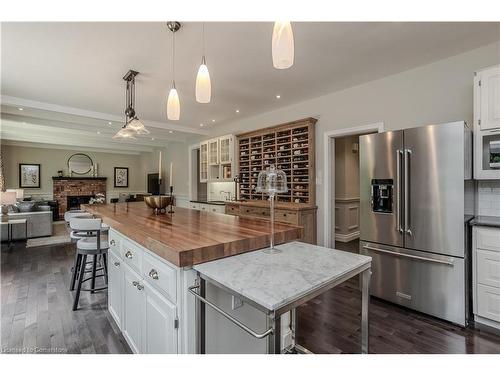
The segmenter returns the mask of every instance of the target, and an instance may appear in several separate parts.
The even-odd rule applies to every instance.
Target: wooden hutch
[[[240,216],[269,217],[269,208],[268,195],[256,192],[258,174],[261,170],[268,169],[273,164],[287,174],[288,192],[276,195],[276,220],[283,222],[304,226],[304,242],[316,243],[315,167],[315,124],[317,120],[313,118],[307,118],[238,135],[236,143],[236,148],[240,181],[239,194],[240,201],[226,204],[226,213]]]

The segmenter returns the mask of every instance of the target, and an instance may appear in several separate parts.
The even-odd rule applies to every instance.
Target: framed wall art
[[[128,188],[129,184],[128,180],[129,178],[128,174],[129,168],[127,167],[114,167],[114,187],[124,188]]]
[[[29,164],[19,163],[19,188],[40,188],[40,178],[41,164]]]

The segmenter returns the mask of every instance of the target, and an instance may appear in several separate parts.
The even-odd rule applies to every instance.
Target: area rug
[[[53,235],[49,237],[42,237],[38,238],[28,239],[26,247],[33,247],[50,245],[59,244],[70,243],[71,241],[70,236],[67,230],[66,223],[64,222],[57,222],[53,224]]]

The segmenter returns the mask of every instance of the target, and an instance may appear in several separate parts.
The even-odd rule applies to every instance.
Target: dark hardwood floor
[[[3,353],[16,352],[23,349],[47,353],[129,353],[130,349],[106,310],[106,293],[82,293],[79,311],[73,312],[71,308],[73,295],[68,289],[70,275],[69,271],[74,258],[73,245],[57,245],[26,249],[23,243],[16,243],[11,249],[2,244],[1,259],[1,349]],[[470,328],[464,329],[434,318],[410,311],[372,298],[370,309],[371,328],[370,337],[370,352],[375,353],[500,353],[500,336]],[[352,280],[309,302],[298,310],[299,328],[298,335],[299,343],[316,353],[360,353],[360,295],[356,280]],[[355,248],[356,244],[337,245],[336,248],[347,250]]]
[[[108,317],[106,292],[94,293],[82,292],[80,300],[80,310],[72,312],[73,293],[69,291],[70,269],[74,260],[74,244],[26,248],[24,243],[18,242],[9,249],[7,245],[2,244],[1,259],[1,353],[15,353],[21,351],[48,353],[129,353],[130,349],[114,323]]]

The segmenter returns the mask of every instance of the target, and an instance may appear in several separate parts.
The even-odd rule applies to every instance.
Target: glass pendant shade
[[[274,165],[271,165],[268,171],[261,171],[258,176],[256,191],[273,195],[277,193],[284,193],[288,191],[287,182],[287,178],[285,172],[281,170],[277,170]]]
[[[133,136],[137,133],[135,131],[126,126],[124,127],[123,127],[111,138],[116,139],[137,139]]]
[[[209,103],[211,99],[211,84],[210,77],[207,65],[205,63],[205,58],[203,57],[202,63],[199,68],[196,80],[196,101],[200,103]]]
[[[276,21],[274,24],[272,39],[272,56],[274,69],[286,69],[292,66],[294,62],[294,39],[291,25],[289,21]]]
[[[150,133],[146,128],[142,122],[136,117],[134,117],[127,125],[126,127],[132,130],[138,134],[148,134]]]
[[[180,103],[178,94],[174,84],[174,86],[171,89],[168,96],[167,105],[167,118],[170,120],[179,120],[180,116]]]

